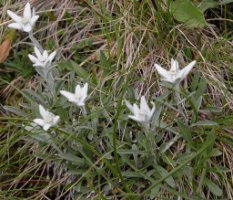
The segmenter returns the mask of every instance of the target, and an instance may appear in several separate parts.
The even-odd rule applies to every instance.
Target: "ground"
[[[51,95],[46,81],[39,75],[29,59],[27,54],[33,54],[33,47],[27,33],[14,30],[7,27],[11,20],[7,13],[7,9],[21,15],[27,1],[7,0],[0,0],[0,93],[1,97],[0,120],[1,147],[0,154],[1,161],[0,194],[1,199],[130,199],[233,199],[233,159],[233,120],[232,109],[233,105],[232,74],[233,53],[232,32],[232,1],[220,3],[213,1],[178,1],[131,0],[126,1],[116,0],[81,0],[41,1],[35,0],[29,1],[40,17],[34,28],[34,36],[48,52],[57,51],[54,72],[55,89]],[[156,63],[169,70],[171,58],[177,59],[182,69],[195,59],[196,64],[190,73],[180,84],[179,90],[172,85],[162,81],[154,66]],[[155,102],[156,110],[149,127],[128,118],[131,113],[125,104],[125,100],[138,104],[142,95],[146,97],[150,109]],[[47,132],[39,127],[29,131],[25,127],[39,116],[38,105],[41,104],[61,117],[60,123]],[[73,92],[76,85],[88,83],[88,97],[85,107],[87,113],[61,96],[59,90],[65,90]]]

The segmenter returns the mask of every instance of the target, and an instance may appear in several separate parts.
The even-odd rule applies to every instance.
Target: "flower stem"
[[[55,96],[55,84],[53,83],[55,83],[53,75],[51,71],[49,72],[47,72],[46,76],[47,76],[45,80],[48,84],[48,87],[53,96]]]
[[[154,163],[157,164],[157,156],[156,156],[157,154],[155,150],[155,149],[157,146],[154,139],[153,134],[150,129],[149,125],[147,123],[147,126],[144,125],[144,127],[145,133],[149,148],[149,150],[153,156],[154,160]]]
[[[42,47],[36,38],[34,37],[32,32],[29,32],[29,37],[32,42],[34,45],[34,46],[38,48],[41,53],[43,53],[43,51],[44,51]]]
[[[54,96],[55,98],[55,82],[52,71],[51,72],[51,68],[48,67],[42,68],[37,67],[36,69],[37,71],[41,76],[44,80],[45,84],[48,89],[48,91],[50,91],[53,97]],[[29,33],[29,37],[35,47],[39,50],[42,55],[44,51],[44,49],[43,48],[38,41],[33,35],[32,31],[30,32]]]
[[[185,108],[183,103],[179,103],[181,102],[180,92],[180,88],[179,84],[176,84],[175,87],[175,99],[177,106],[179,114],[181,114],[183,116],[186,123],[188,122],[188,119],[185,114]]]
[[[176,84],[175,87],[175,100],[178,107],[179,112],[182,113],[183,113],[181,104],[180,103],[181,98],[180,97],[180,89],[179,84]]]
[[[84,106],[80,106],[81,111],[84,116],[88,115],[87,114],[87,110],[86,112],[85,104]]]

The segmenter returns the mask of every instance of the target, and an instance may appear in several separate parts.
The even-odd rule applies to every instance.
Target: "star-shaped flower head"
[[[171,60],[171,66],[170,70],[167,70],[163,68],[159,65],[158,64],[154,64],[154,66],[158,72],[161,77],[161,80],[164,81],[169,82],[173,84],[176,84],[182,81],[188,74],[192,69],[196,63],[196,61],[195,60],[190,63],[184,68],[180,70],[179,68],[179,64],[176,60],[172,59]]]
[[[75,89],[75,93],[73,93],[66,91],[62,90],[59,92],[69,100],[67,101],[69,101],[76,104],[78,106],[83,106],[85,105],[86,97],[87,99],[88,87],[88,83],[85,83],[83,87],[82,87],[79,85],[77,85]]]
[[[50,127],[54,126],[59,122],[60,118],[58,115],[55,115],[47,110],[41,105],[39,105],[39,108],[40,114],[42,118],[37,118],[32,121],[43,128],[46,132]]]
[[[42,54],[37,47],[34,47],[34,51],[36,56],[31,55],[31,54],[28,55],[29,59],[34,63],[33,66],[36,67],[44,67],[42,68],[50,67],[53,60],[56,55],[56,51],[55,51],[50,54],[48,54],[48,51],[44,50]]]
[[[154,103],[152,109],[150,109],[145,98],[145,96],[142,96],[140,102],[140,107],[137,107],[139,106],[135,104],[131,105],[126,99],[125,101],[126,105],[133,114],[134,115],[128,115],[128,117],[138,122],[148,124],[150,121],[155,111],[155,107]]]
[[[31,7],[30,3],[27,3],[24,9],[23,15],[22,17],[9,10],[7,10],[8,15],[13,19],[14,23],[9,24],[8,27],[11,28],[21,30],[25,32],[31,32],[35,24],[39,17],[38,15],[35,15],[35,10],[33,9],[31,9]]]

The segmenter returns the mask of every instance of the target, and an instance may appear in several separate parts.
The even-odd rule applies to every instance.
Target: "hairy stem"
[[[149,152],[152,154],[154,159],[153,159],[155,164],[157,164],[157,154],[155,149],[157,146],[156,142],[155,144],[154,136],[151,130],[150,131],[150,127],[148,123],[147,126],[144,126],[145,133],[149,148]]]
[[[86,105],[80,107],[80,108],[83,115],[86,116],[87,114],[87,112],[85,106]]]
[[[175,101],[177,105],[177,107],[179,114],[181,114],[184,118],[185,122],[188,123],[188,118],[185,114],[185,107],[183,102],[181,102],[180,89],[180,88],[179,84],[176,84],[175,87]]]
[[[34,45],[34,46],[38,48],[41,53],[43,53],[43,51],[44,51],[42,47],[36,38],[34,37],[32,32],[29,32],[29,37],[32,42]]]

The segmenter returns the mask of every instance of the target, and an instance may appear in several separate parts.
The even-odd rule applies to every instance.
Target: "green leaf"
[[[155,196],[156,198],[160,190],[160,185],[159,185],[155,187],[151,190],[150,195],[151,200],[152,199],[155,199]]]
[[[132,147],[134,160],[136,165],[137,165],[138,161],[138,152],[139,152],[138,148],[136,144],[133,144]]]
[[[217,126],[218,124],[218,123],[213,121],[207,120],[202,120],[204,121],[199,121],[195,123],[192,124],[191,127],[198,126]]]
[[[212,0],[203,0],[198,6],[202,12],[206,11],[208,9],[217,7],[221,5],[226,5],[224,4],[232,3],[233,1],[233,0],[224,0],[220,1]]]
[[[26,115],[27,114],[20,109],[12,106],[3,106],[4,110],[17,115],[18,116],[24,116],[25,118]]]
[[[166,170],[165,168],[164,170],[164,168],[160,166],[156,166],[156,169],[161,176],[161,177],[165,177],[169,174]],[[166,178],[165,181],[167,184],[173,188],[175,187],[175,182],[172,176],[170,176]]]
[[[172,1],[170,5],[170,11],[173,15],[175,19],[181,22],[186,24],[189,27],[193,27],[191,28],[197,27],[201,28],[205,26],[207,24],[205,20],[204,15],[200,9],[196,7],[188,0],[175,0],[177,1]]]
[[[215,157],[223,155],[222,154],[222,153],[219,149],[215,148],[214,148],[211,153],[211,157]]]
[[[71,162],[75,164],[82,165],[83,165],[84,161],[85,160],[69,153],[61,153],[57,155],[59,156],[59,157],[63,159]]]
[[[167,142],[162,144],[159,149],[160,153],[162,153],[162,154],[166,152],[180,137],[180,135],[176,135],[175,137]]]
[[[86,71],[87,70],[85,70],[78,64],[73,61],[70,61],[72,67],[78,75],[84,79],[87,79],[89,75]]]
[[[129,171],[125,171],[123,172],[122,173],[123,178],[124,177],[131,178],[142,178],[142,175],[137,172]]]
[[[105,74],[107,74],[111,72],[112,68],[111,62],[110,59],[107,58],[103,51],[100,51],[100,66],[104,71]]]
[[[191,129],[190,131],[189,127],[186,126],[181,120],[177,120],[177,123],[179,127],[179,132],[182,137],[187,141],[190,146],[194,145],[193,144],[192,135]]]
[[[202,12],[206,11],[208,9],[217,7],[219,4],[219,3],[214,0],[215,1],[211,0],[203,0],[198,6]]]
[[[205,178],[204,182],[205,184],[214,195],[218,196],[222,196],[223,192],[221,188],[216,184],[210,180],[206,178]]]
[[[199,150],[194,154],[188,158],[182,163],[178,166],[169,172],[167,174],[157,181],[153,183],[145,190],[141,193],[144,195],[148,193],[150,191],[155,187],[156,187],[168,178],[175,174],[176,173],[185,166],[191,161],[196,158],[202,154],[211,146],[212,146],[215,140],[215,136],[214,138],[213,135],[209,138],[208,137],[206,141]]]
[[[42,133],[32,134],[31,137],[38,141],[43,142],[47,144],[48,143],[52,143],[51,136],[47,133],[46,132]]]

